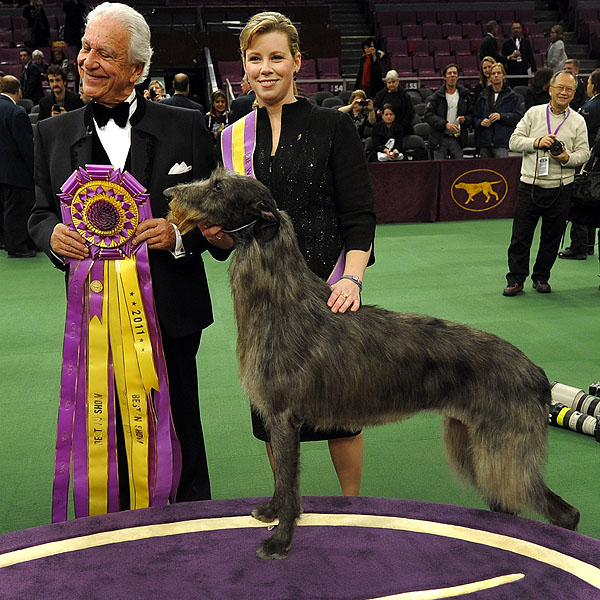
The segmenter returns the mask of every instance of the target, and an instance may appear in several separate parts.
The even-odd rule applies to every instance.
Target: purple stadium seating
[[[402,24],[402,36],[408,40],[418,40],[422,39],[422,29],[420,25],[410,25]]]
[[[456,23],[442,23],[441,28],[442,26],[442,38],[454,38],[458,39],[462,38],[463,34],[461,25]]]
[[[442,39],[431,39],[429,43],[430,52],[435,56],[446,56],[450,55],[450,41]]]
[[[405,39],[397,37],[390,37],[392,38],[387,38],[386,43],[388,53],[394,56],[408,56],[408,51],[407,42]]]
[[[420,56],[429,56],[430,52],[429,45],[429,40],[415,40],[411,42],[412,49],[411,53],[413,57]]]
[[[442,27],[438,24],[426,23],[422,25],[423,38],[428,39],[442,39]]]

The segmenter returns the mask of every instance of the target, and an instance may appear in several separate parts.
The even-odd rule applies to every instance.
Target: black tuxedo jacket
[[[15,104],[10,97],[0,95],[0,158],[0,184],[4,184],[22,188],[33,189],[33,132],[29,118],[24,108]]]
[[[521,38],[520,45],[520,50],[522,61],[510,60],[508,58],[517,48],[514,38],[509,38],[504,41],[502,49],[502,54],[504,55],[507,75],[526,75],[529,67],[533,73],[537,71],[533,49],[530,40],[526,38]],[[521,80],[518,85],[527,85],[527,80]]]
[[[52,106],[57,103],[53,92],[40,100],[39,105],[38,122],[47,118],[51,117]],[[65,94],[65,99],[64,106],[67,112],[72,111],[83,106],[84,104],[79,95],[66,89]]]
[[[22,94],[24,98],[32,100],[35,105],[44,97],[42,82],[42,74],[40,69],[30,60],[24,68],[21,80]]]
[[[132,118],[130,159],[131,172],[150,194],[152,213],[155,218],[165,217],[168,211],[168,201],[163,194],[164,190],[175,185],[207,177],[215,166],[214,147],[200,113],[145,101],[138,95],[138,109]],[[50,238],[54,228],[60,220],[60,205],[57,195],[65,181],[76,168],[92,162],[93,123],[90,103],[86,107],[42,121],[36,128],[35,145],[35,176],[36,203],[29,220],[30,235],[58,268],[65,269],[64,265],[50,250]],[[212,311],[208,287],[201,253],[207,248],[216,259],[223,260],[230,254],[208,244],[197,228],[183,237],[186,256],[177,260],[167,250],[150,250],[149,255],[156,307],[161,325],[174,338],[198,332],[212,322]],[[176,175],[167,174],[173,165],[183,161],[192,168],[189,172]]]
[[[204,115],[205,110],[202,104],[195,102],[186,96],[182,94],[175,94],[171,97],[167,98],[160,101],[160,103],[183,108],[192,109],[198,110]]]

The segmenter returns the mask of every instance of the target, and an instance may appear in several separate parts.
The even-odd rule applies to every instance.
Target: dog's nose
[[[166,198],[172,199],[173,197],[173,192],[174,188],[171,187],[164,190],[163,193]]]

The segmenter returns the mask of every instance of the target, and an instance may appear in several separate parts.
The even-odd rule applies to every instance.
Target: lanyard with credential
[[[550,118],[550,106],[548,103],[546,112],[547,114],[547,122],[548,134],[552,134],[556,135],[562,126],[569,117],[570,115],[570,108],[567,109],[566,114],[566,115],[563,120],[557,127],[553,133],[551,129]]]

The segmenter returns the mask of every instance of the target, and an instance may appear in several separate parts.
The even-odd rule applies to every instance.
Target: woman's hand
[[[331,293],[327,303],[333,313],[339,312],[344,313],[349,307],[352,312],[356,312],[360,307],[361,304],[360,289],[358,285],[349,279],[341,279],[331,286]]]
[[[226,233],[222,231],[222,227],[203,223],[198,226],[206,240],[211,244],[222,249],[227,250],[232,248],[234,244],[233,239]]]

